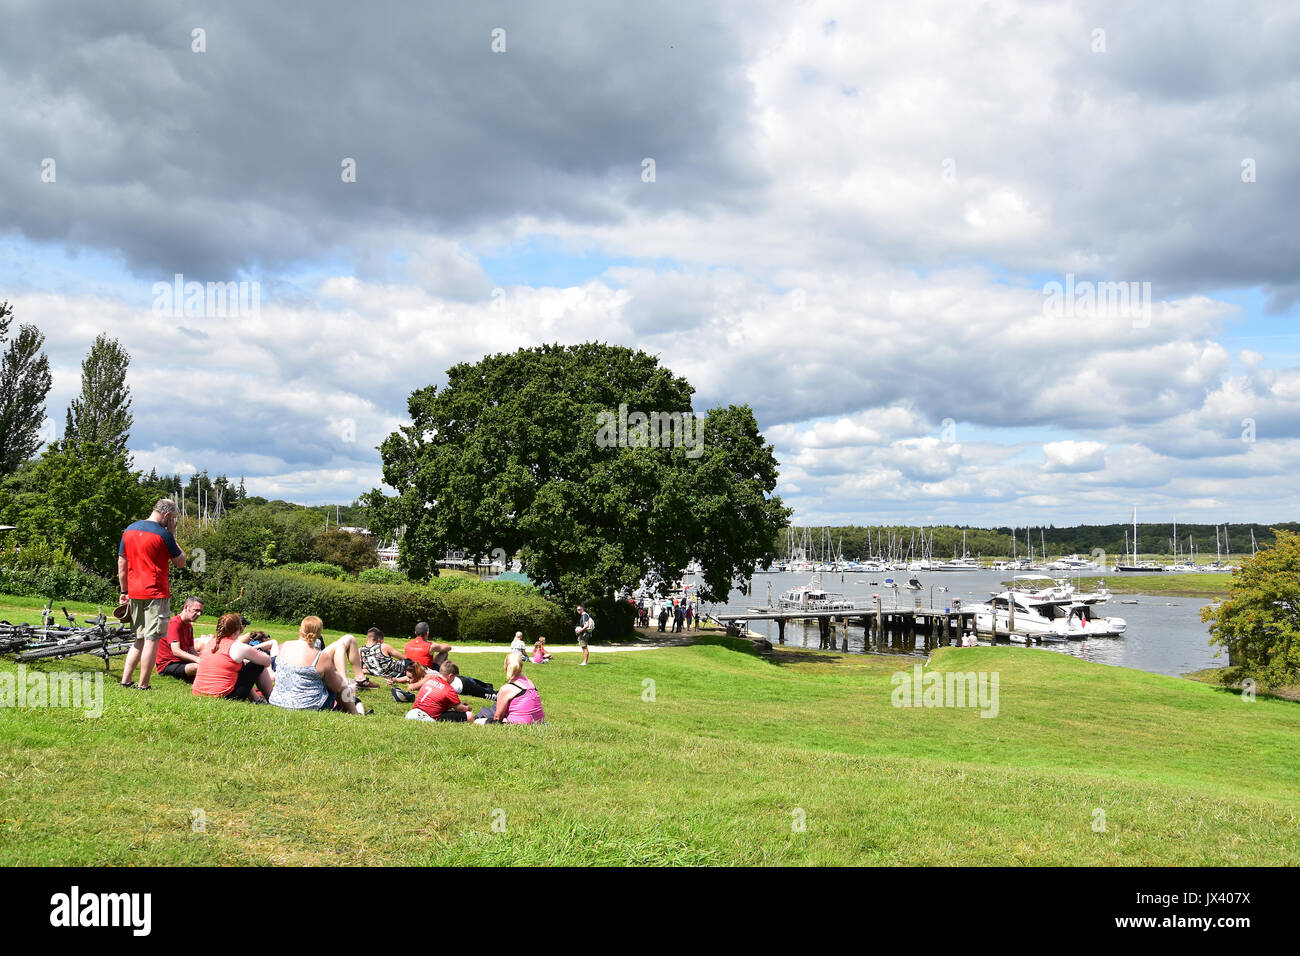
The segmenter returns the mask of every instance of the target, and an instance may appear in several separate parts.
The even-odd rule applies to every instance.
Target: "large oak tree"
[[[703,430],[697,447],[678,441],[644,443],[635,425],[624,441],[609,443],[608,416],[624,406],[632,413],[691,413],[692,386],[646,353],[592,342],[574,346],[551,345],[490,356],[449,369],[446,388],[426,387],[413,392],[408,401],[411,424],[390,435],[381,446],[384,482],[398,493],[388,497],[378,488],[367,495],[372,531],[386,539],[404,528],[400,562],[409,575],[420,579],[436,573],[436,563],[449,548],[481,556],[519,555],[525,573],[545,591],[567,603],[598,598],[651,577],[670,582],[694,558],[704,567],[701,599],[722,602],[737,582],[748,578],[790,513],[772,493],[777,480],[777,462],[747,405],[711,409],[699,423]]]

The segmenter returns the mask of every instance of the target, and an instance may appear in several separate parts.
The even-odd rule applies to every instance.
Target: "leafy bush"
[[[509,643],[516,631],[522,631],[530,641],[543,634],[551,642],[574,641],[574,634],[565,614],[557,605],[538,594],[523,594],[503,593],[485,586],[455,588],[438,596],[456,614],[458,638],[463,641]]]
[[[367,580],[339,580],[282,568],[252,569],[225,563],[202,574],[186,576],[194,585],[189,589],[176,588],[177,595],[197,592],[205,601],[205,612],[218,614],[236,610],[254,620],[296,623],[307,615],[320,615],[328,628],[361,632],[374,625],[393,635],[410,634],[416,621],[428,621],[433,637],[448,640],[507,643],[521,630],[531,639],[544,634],[550,642],[573,641],[573,623],[566,612],[535,589],[515,582],[484,582],[469,578],[446,578],[445,582],[460,581],[447,587],[413,584],[404,580],[397,583],[373,583]]]
[[[307,561],[309,562],[292,563],[281,566],[277,569],[305,574],[309,574],[327,577],[336,580],[345,580],[349,578],[349,574],[343,567],[330,563],[318,561]]]
[[[205,603],[215,612],[238,611],[250,618],[294,623],[309,615],[319,615],[329,628],[362,632],[372,625],[392,634],[409,634],[418,620],[428,621],[433,635],[451,638],[456,634],[456,616],[437,595],[413,586],[363,584],[278,569],[246,570],[235,576],[217,593],[204,592]]]
[[[30,542],[17,552],[7,550],[0,554],[0,592],[21,596],[77,601],[115,606],[118,596],[118,586],[116,582],[87,571],[80,566],[63,550],[42,542]]]
[[[359,573],[357,579],[360,583],[371,584],[405,584],[409,583],[405,575],[394,569],[380,566],[364,569]]]
[[[1284,686],[1300,683],[1300,535],[1275,528],[1275,545],[1263,549],[1242,561],[1239,570],[1232,575],[1228,597],[1221,605],[1202,608],[1201,618],[1210,623],[1210,642],[1228,649],[1230,664],[1242,667],[1242,673],[1268,686]]]

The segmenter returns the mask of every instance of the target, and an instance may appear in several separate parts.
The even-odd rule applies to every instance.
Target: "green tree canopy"
[[[130,523],[147,517],[156,499],[128,467],[121,453],[94,443],[81,445],[75,450],[51,446],[38,458],[26,463],[0,486],[0,513],[5,523],[17,525],[17,540],[56,542],[64,544],[72,557],[95,572],[115,577],[118,548],[122,533]]]
[[[179,541],[185,549],[202,548],[209,568],[224,562],[238,563],[254,567],[267,567],[279,564],[309,561],[315,558],[314,542],[323,529],[323,519],[309,509],[289,505],[284,502],[260,503],[249,501],[206,527],[201,527],[192,518],[181,523]]]
[[[127,444],[132,423],[130,388],[125,382],[131,356],[117,340],[102,332],[96,338],[81,367],[81,391],[71,402],[66,415],[64,441],[73,447],[86,443],[98,444],[127,457]]]
[[[649,441],[633,413],[692,414],[692,387],[645,352],[590,342],[575,346],[552,345],[495,355],[450,369],[446,388],[420,388],[407,401],[412,423],[389,436],[381,447],[384,481],[399,493],[389,498],[377,489],[367,495],[372,531],[384,539],[402,529],[402,568],[415,580],[436,573],[436,562],[450,548],[485,557],[518,554],[528,577],[563,602],[598,598],[652,576],[670,582],[692,558],[700,561],[704,569],[703,599],[724,600],[736,581],[748,577],[789,515],[773,492],[778,466],[748,407],[717,408],[697,423],[699,441]],[[609,442],[608,421],[622,406],[635,423]]]
[[[45,417],[45,401],[52,384],[48,360],[42,349],[45,337],[33,325],[21,325],[18,334],[9,342],[9,332],[14,312],[7,301],[0,304],[0,345],[10,342],[0,359],[0,475],[13,474],[21,464],[31,458],[41,446],[40,430]]]
[[[339,566],[353,574],[378,565],[378,555],[374,541],[369,536],[335,529],[331,529],[316,536],[313,543],[313,547],[318,560]]]
[[[1271,685],[1284,685],[1300,682],[1300,535],[1275,528],[1275,546],[1263,549],[1244,561],[1233,576],[1228,597],[1220,606],[1203,608],[1202,619],[1210,623],[1211,643],[1226,647],[1247,673]]]

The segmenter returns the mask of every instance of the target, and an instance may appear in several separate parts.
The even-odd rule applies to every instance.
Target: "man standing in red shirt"
[[[118,555],[118,575],[121,592],[119,603],[129,602],[129,617],[136,642],[126,656],[121,684],[130,687],[137,663],[141,668],[139,689],[148,691],[158,649],[158,642],[165,632],[170,614],[169,566],[186,567],[186,557],[175,541],[174,534],[178,517],[178,506],[170,499],[158,500],[148,519],[133,523],[123,533]]]
[[[193,623],[203,612],[203,601],[197,597],[186,598],[181,613],[170,619],[166,636],[159,641],[155,667],[156,673],[192,682],[198,668],[199,658],[194,649],[193,638]]]

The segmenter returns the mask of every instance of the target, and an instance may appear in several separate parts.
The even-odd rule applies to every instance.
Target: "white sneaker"
[[[587,666],[588,661],[583,661],[581,662],[580,662],[579,666]]]

